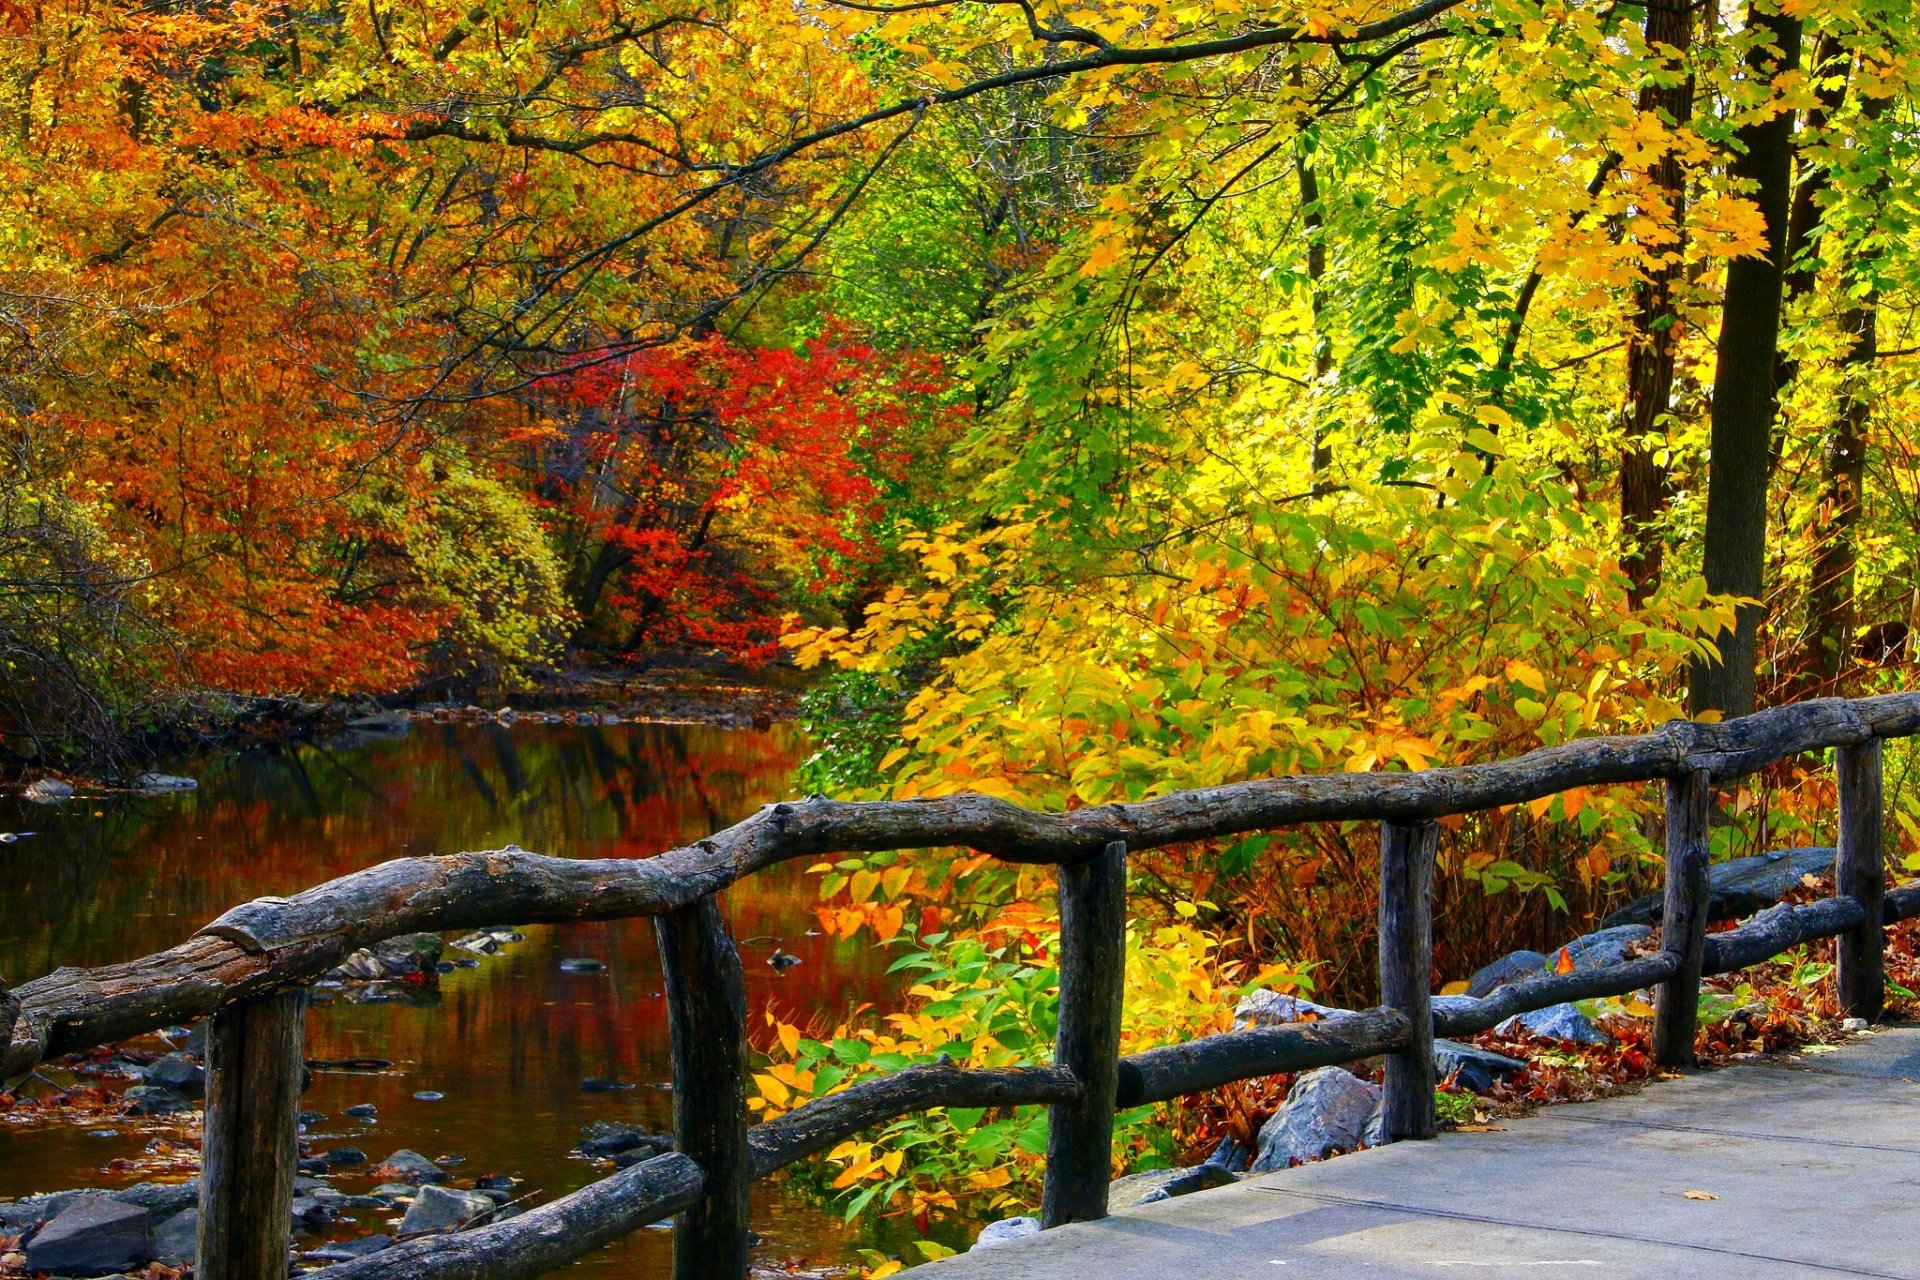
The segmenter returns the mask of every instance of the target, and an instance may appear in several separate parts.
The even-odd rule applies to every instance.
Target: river
[[[641,857],[696,840],[788,795],[803,744],[797,730],[646,724],[574,726],[521,721],[516,724],[415,722],[410,733],[224,754],[188,767],[199,789],[165,796],[82,798],[51,808],[6,801],[0,829],[36,832],[0,849],[0,879],[10,890],[0,921],[0,976],[15,984],[63,965],[89,966],[129,959],[174,944],[233,904],[264,894],[284,894],[398,856],[509,846],[570,858]],[[350,1143],[378,1161],[397,1148],[465,1159],[452,1169],[457,1186],[488,1173],[511,1173],[543,1201],[608,1171],[569,1153],[583,1126],[602,1119],[669,1128],[667,1016],[647,920],[526,928],[527,940],[443,977],[438,994],[419,1003],[334,1001],[313,1007],[306,1024],[310,1059],[390,1058],[390,1072],[317,1072],[304,1106],[325,1116],[304,1135],[315,1151]],[[736,937],[773,936],[802,963],[776,972],[767,946],[742,946],[752,1026],[772,1007],[787,1020],[838,1019],[860,1001],[888,1007],[903,989],[884,948],[809,935],[813,885],[797,863],[756,876],[728,890],[723,903]],[[148,1149],[165,1132],[143,1123],[52,1124],[0,1122],[0,1198],[83,1185],[110,1186],[187,1173]],[[771,1274],[837,1274],[862,1248],[901,1246],[913,1228],[897,1217],[844,1226],[838,1215],[785,1182],[755,1187],[756,1266]],[[594,1276],[648,1274],[671,1257],[667,1231],[640,1231],[581,1265]],[[394,1229],[379,1210],[333,1226],[329,1239]],[[348,1172],[331,1179],[349,1194],[372,1186],[370,1174]],[[560,961],[580,956],[605,963],[596,973],[563,972]],[[607,1093],[581,1089],[590,1076],[635,1086]],[[358,1103],[374,1103],[379,1118],[364,1123],[343,1114]]]

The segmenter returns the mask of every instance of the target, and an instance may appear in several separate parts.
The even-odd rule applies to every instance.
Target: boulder
[[[343,981],[387,981],[431,975],[437,977],[437,965],[444,952],[444,943],[438,934],[420,933],[388,939],[372,947],[353,952],[342,964],[325,974],[327,978]]]
[[[1240,1000],[1234,1012],[1234,1029],[1241,1030],[1256,1027],[1276,1026],[1309,1019],[1325,1019],[1352,1012],[1344,1009],[1322,1005],[1295,995],[1263,989],[1250,992]]]
[[[990,1223],[982,1229],[973,1246],[971,1251],[995,1248],[1038,1233],[1041,1228],[1038,1219],[1028,1216],[1020,1216]]]
[[[1709,920],[1739,919],[1776,904],[1804,876],[1830,874],[1837,852],[1829,846],[1772,851],[1709,866]],[[1632,924],[1653,924],[1661,918],[1664,904],[1663,893],[1655,892],[1633,902],[1609,915],[1603,922],[1603,928]]]
[[[145,1116],[158,1116],[192,1111],[194,1107],[191,1101],[170,1089],[153,1085],[138,1085],[127,1089],[123,1095],[124,1100],[129,1103],[131,1114]]]
[[[1549,967],[1557,969],[1562,951],[1576,972],[1606,967],[1626,960],[1635,945],[1652,934],[1652,928],[1643,924],[1627,924],[1605,928],[1582,936],[1567,944],[1550,959]]]
[[[408,1149],[401,1149],[396,1151],[371,1170],[373,1176],[411,1185],[446,1182],[447,1175],[434,1163],[419,1153]]]
[[[347,1241],[330,1243],[302,1255],[303,1260],[328,1263],[352,1261],[390,1247],[394,1242],[392,1238],[382,1233]]]
[[[140,774],[135,780],[136,789],[151,794],[158,794],[185,791],[197,789],[198,784],[196,780],[182,776],[153,772]]]
[[[1138,1205],[1154,1203],[1199,1191],[1232,1184],[1238,1181],[1234,1174],[1219,1164],[1205,1163],[1193,1167],[1147,1171],[1124,1176],[1110,1183],[1108,1198],[1109,1212],[1119,1212]]]
[[[437,1186],[424,1186],[409,1207],[401,1223],[400,1232],[402,1236],[442,1232],[459,1228],[484,1213],[491,1213],[497,1206],[491,1198],[477,1192],[455,1190]]]
[[[147,1210],[153,1222],[157,1223],[198,1205],[199,1179],[195,1177],[183,1183],[144,1183],[107,1193],[113,1200],[138,1206]]]
[[[321,1158],[330,1168],[342,1168],[364,1164],[368,1158],[363,1150],[352,1146],[342,1146],[323,1152]]]
[[[74,1190],[33,1195],[13,1202],[0,1203],[0,1235],[23,1236],[35,1230],[80,1197],[96,1193]]]
[[[302,1195],[293,1197],[290,1207],[290,1217],[293,1223],[309,1229],[318,1229],[332,1222],[336,1216],[332,1205],[322,1198],[312,1195]]]
[[[197,1241],[198,1213],[197,1208],[190,1207],[169,1217],[153,1231],[152,1244],[154,1260],[176,1267],[197,1262]]]
[[[345,1108],[343,1114],[358,1119],[369,1122],[374,1121],[378,1114],[375,1104],[370,1103],[354,1104]]]
[[[1495,1028],[1499,1034],[1512,1038],[1528,1036],[1559,1041],[1598,1045],[1611,1044],[1612,1037],[1571,1004],[1560,1004],[1515,1016]]]
[[[172,1053],[158,1059],[145,1069],[144,1078],[147,1084],[187,1095],[199,1095],[205,1092],[206,1074],[202,1065],[183,1053]]]
[[[1539,951],[1519,950],[1507,954],[1476,971],[1469,979],[1466,995],[1476,998],[1483,998],[1501,987],[1544,972],[1549,959]]]
[[[1251,1172],[1268,1172],[1289,1167],[1293,1163],[1321,1158],[1335,1150],[1355,1150],[1364,1143],[1368,1123],[1381,1096],[1380,1088],[1339,1067],[1326,1067],[1304,1074],[1296,1080],[1283,1107],[1262,1128]]]
[[[22,791],[23,798],[31,802],[42,804],[53,804],[72,798],[75,794],[74,788],[63,780],[46,775],[31,782]]]
[[[654,1134],[635,1126],[607,1121],[599,1121],[582,1129],[582,1137],[577,1149],[584,1155],[595,1158],[609,1158],[633,1152],[644,1152],[643,1159],[670,1151],[673,1144],[672,1135]]]
[[[92,1277],[112,1275],[140,1268],[154,1257],[150,1218],[146,1209],[98,1195],[83,1195],[72,1202],[42,1227],[26,1246],[26,1264],[29,1271],[61,1276]]]
[[[1230,1136],[1222,1138],[1204,1163],[1218,1166],[1232,1173],[1246,1172],[1250,1166],[1254,1153],[1243,1147]]]
[[[1438,1039],[1432,1047],[1437,1079],[1444,1082],[1451,1076],[1457,1086],[1474,1093],[1486,1093],[1498,1081],[1525,1069],[1524,1062],[1476,1046]]]

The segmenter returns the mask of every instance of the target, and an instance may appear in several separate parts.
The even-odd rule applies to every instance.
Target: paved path
[[[1399,1144],[1252,1179],[913,1270],[927,1280],[1276,1280],[1499,1276],[1700,1280],[1848,1276],[1920,1278],[1920,1028],[1887,1029],[1829,1054],[1790,1056],[1652,1085],[1638,1095],[1547,1109],[1497,1132],[1448,1134],[1429,1142]],[[1716,1200],[1688,1199],[1688,1190],[1711,1192]]]

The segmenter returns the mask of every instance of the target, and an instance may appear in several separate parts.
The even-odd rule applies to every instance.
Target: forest
[[[1687,719],[1713,726],[1775,705],[1912,688],[1920,613],[1920,10],[1899,0],[373,0],[0,0],[0,775],[113,780],[273,706],[531,707],[571,672],[647,673],[665,662],[793,691],[805,747],[780,756],[789,791],[853,801],[980,794],[1055,813],[1288,774],[1419,773]],[[984,1069],[1037,1061],[1051,1041],[1055,872],[963,848],[821,860],[803,884],[812,928],[914,975],[901,1008],[755,1006],[755,1114],[769,1119],[879,1069],[949,1056]],[[1149,850],[1132,859],[1125,1048],[1226,1029],[1237,997],[1257,985],[1357,1008],[1373,999],[1374,829],[1327,823]],[[1510,947],[1549,948],[1659,885],[1664,852],[1658,787],[1601,785],[1443,820],[1433,890],[1435,976],[1450,983]],[[1033,1203],[1045,1139],[1033,1109],[907,1119],[836,1149],[808,1176],[834,1212],[917,1224],[920,1251],[863,1239],[867,1274],[943,1256],[942,1215]],[[1788,760],[1714,796],[1715,859],[1829,840],[1832,774]],[[1186,1162],[1225,1136],[1249,1143],[1286,1094],[1250,1084],[1121,1116],[1115,1170]],[[1920,850],[1920,756],[1889,739],[1885,802],[1896,844]]]

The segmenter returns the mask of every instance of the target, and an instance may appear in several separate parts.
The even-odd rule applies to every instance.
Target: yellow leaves
[[[1544,694],[1547,689],[1547,683],[1544,675],[1538,668],[1523,660],[1517,658],[1506,661],[1504,672],[1508,680]]]
[[[1704,256],[1723,259],[1764,255],[1768,249],[1764,214],[1751,199],[1723,192],[1711,192],[1695,202],[1689,213],[1689,230]]]

